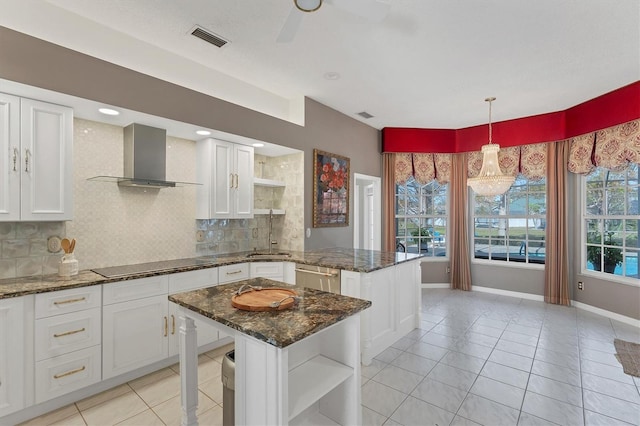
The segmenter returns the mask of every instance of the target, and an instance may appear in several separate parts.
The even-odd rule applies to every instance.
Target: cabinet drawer
[[[94,308],[92,309],[46,318],[36,320],[35,325],[35,352],[36,362],[49,358],[78,350],[101,344],[101,308]]]
[[[168,294],[168,275],[161,275],[157,276],[106,284],[103,285],[103,304],[106,305],[154,296]]]
[[[100,346],[94,346],[92,347],[45,360],[36,362],[35,373],[35,387],[36,391],[35,402],[40,403],[70,392],[101,381],[101,350]]]
[[[169,275],[169,294],[177,293],[206,287],[215,286],[218,282],[218,268],[207,268],[209,269],[204,269],[179,273]]]
[[[282,280],[284,273],[283,262],[252,262],[250,265],[250,275],[252,278],[257,277],[262,277]]]
[[[101,285],[92,286],[52,292],[37,294],[35,301],[35,314],[36,319],[94,308],[99,308],[101,305]]]
[[[249,277],[249,267],[248,263],[240,263],[242,264],[237,264],[222,266],[218,268],[219,272],[219,284],[221,284],[243,280],[248,279]]]

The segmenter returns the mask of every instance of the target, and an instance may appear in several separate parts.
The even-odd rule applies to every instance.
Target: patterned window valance
[[[418,183],[424,185],[436,179],[441,184],[449,183],[452,158],[451,154],[411,153],[395,153],[395,180],[396,184],[404,184],[412,175]]]
[[[630,162],[640,164],[640,119],[625,123],[595,132],[579,136],[571,139],[570,148],[570,156],[568,166],[570,172],[581,174],[588,174],[597,167],[602,167],[612,171],[620,171],[625,169]]]

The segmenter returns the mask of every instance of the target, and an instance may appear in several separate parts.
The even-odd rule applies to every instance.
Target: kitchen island
[[[181,323],[180,330],[180,352],[182,389],[183,425],[195,425],[197,402],[197,353],[194,317],[207,318],[224,332],[233,336],[235,341],[235,419],[237,424],[283,425],[290,424],[306,424],[314,417],[324,423],[329,419],[343,425],[361,425],[359,313],[370,307],[372,302],[306,288],[293,287],[301,299],[292,307],[282,311],[253,312],[236,309],[231,304],[231,298],[243,286],[266,288],[286,285],[269,279],[255,278],[250,280],[171,295],[168,299],[180,306]]]

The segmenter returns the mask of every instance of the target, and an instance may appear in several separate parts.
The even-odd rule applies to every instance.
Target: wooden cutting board
[[[243,310],[252,311],[274,311],[287,309],[294,305],[295,302],[294,297],[298,296],[297,292],[291,289],[279,288],[265,288],[261,290],[253,290],[237,295],[232,296],[231,302],[233,307]],[[282,301],[278,307],[272,307],[271,303]],[[289,296],[291,297],[283,301],[282,300]]]

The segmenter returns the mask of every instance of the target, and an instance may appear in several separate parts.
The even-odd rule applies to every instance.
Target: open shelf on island
[[[289,419],[294,418],[321,398],[353,375],[353,370],[352,368],[321,355],[318,355],[289,371]]]
[[[270,213],[270,209],[253,209],[254,215],[267,215]],[[276,215],[283,215],[285,214],[285,210],[283,209],[273,209],[273,214]]]
[[[258,178],[254,177],[254,185],[256,186],[277,187],[286,187],[285,182],[268,179]]]

